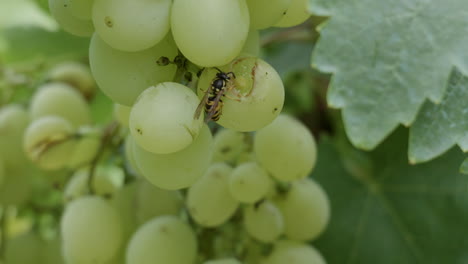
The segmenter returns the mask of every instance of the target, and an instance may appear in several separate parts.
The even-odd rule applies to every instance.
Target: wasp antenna
[[[218,71],[220,72],[218,73],[222,73],[222,71],[217,67],[212,67],[214,68]]]

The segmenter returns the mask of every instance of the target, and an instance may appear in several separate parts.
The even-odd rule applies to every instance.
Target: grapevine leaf
[[[460,172],[466,174],[468,174],[468,158],[466,158],[463,162],[460,168]]]
[[[319,147],[319,158],[316,169],[312,175],[326,190],[331,200],[332,214],[331,221],[325,233],[314,243],[323,254],[329,264],[407,264],[440,263],[461,264],[468,263],[468,238],[465,231],[468,220],[468,201],[466,197],[468,182],[468,178],[456,171],[464,156],[457,148],[430,162],[419,165],[409,165],[406,158],[406,149],[408,133],[403,129],[399,129],[387,140],[371,153],[361,153],[369,157],[360,160],[368,160],[372,164],[363,163],[365,168],[361,170],[342,163],[342,159],[346,156],[340,154],[329,140],[322,141]]]
[[[435,104],[431,102],[424,103],[416,120],[410,129],[409,146],[409,158],[412,163],[427,161],[440,155],[457,143],[464,151],[468,151],[468,77],[463,76],[459,71],[455,70],[452,73],[445,96],[440,104]]]
[[[347,134],[354,145],[364,149],[373,149],[393,130],[401,123],[408,126],[415,120],[417,113],[426,98],[438,103],[442,100],[451,70],[455,66],[466,72],[468,35],[464,34],[468,29],[468,2],[464,0],[399,0],[395,1],[375,0],[310,0],[310,11],[323,15],[331,15],[330,19],[320,27],[321,36],[312,55],[312,64],[320,70],[333,74],[328,94],[328,101],[331,106],[342,109]]]

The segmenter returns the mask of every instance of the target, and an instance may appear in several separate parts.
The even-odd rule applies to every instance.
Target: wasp
[[[215,77],[211,83],[210,88],[206,91],[204,96],[200,102],[195,112],[194,118],[198,119],[200,115],[203,108],[206,114],[205,123],[211,120],[218,121],[222,112],[223,102],[223,98],[228,90],[230,90],[233,86],[229,84],[232,79],[236,78],[234,72],[224,72],[217,68],[215,68],[218,72]]]

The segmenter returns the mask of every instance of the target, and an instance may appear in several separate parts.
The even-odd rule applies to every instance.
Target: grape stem
[[[89,194],[93,195],[95,192],[93,185],[93,182],[97,165],[100,159],[103,155],[105,151],[107,146],[111,143],[114,137],[118,132],[120,127],[118,123],[115,121],[111,123],[105,128],[101,138],[101,143],[98,151],[96,155],[90,164],[88,182],[87,182]]]

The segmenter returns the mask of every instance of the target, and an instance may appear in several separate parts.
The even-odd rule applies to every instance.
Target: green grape
[[[124,241],[127,241],[138,227],[136,214],[137,208],[136,199],[138,188],[138,182],[134,182],[127,184],[117,190],[112,197],[110,201],[111,204],[115,209],[118,214],[121,223],[123,238]],[[116,257],[121,257],[119,253]]]
[[[264,29],[270,27],[274,25],[281,20],[281,18],[285,15],[293,0],[246,0],[249,9],[250,19],[250,27],[253,29]]]
[[[315,239],[324,231],[329,221],[330,215],[330,203],[327,195],[321,186],[311,179],[305,179],[293,182],[292,182],[290,190],[284,195],[277,197],[276,203],[284,218],[285,226],[285,233],[287,237],[293,240],[304,241]]]
[[[262,166],[275,178],[282,181],[291,181],[307,177],[311,172],[315,165],[316,159],[316,145],[312,133],[302,123],[290,116],[286,115],[280,115],[273,123],[257,132],[254,141],[254,149],[257,159]]]
[[[181,195],[176,191],[172,191],[164,190],[154,186],[150,183],[143,179],[138,182],[135,204],[135,208],[137,217],[138,224],[142,224],[153,218],[164,215],[178,215],[183,207],[183,200]]]
[[[119,124],[125,127],[129,127],[129,120],[131,109],[132,108],[124,105],[116,104],[114,104],[114,115]]]
[[[225,258],[223,259],[211,260],[203,262],[203,264],[241,264],[243,263],[234,258]]]
[[[177,152],[182,150],[189,146],[197,137],[204,123],[202,118],[197,119],[193,117],[199,103],[197,96],[192,90],[185,86],[178,83],[170,82],[165,82],[149,88],[143,91],[132,108],[129,121],[130,132],[135,141],[139,146],[147,151],[158,154],[167,154]]]
[[[255,162],[250,162],[248,163],[244,163],[236,167],[231,174],[229,178],[229,189],[231,194],[234,198],[240,202],[249,203],[253,203],[258,201],[264,197],[267,193],[269,189],[271,184],[271,180],[268,175],[266,171],[262,168]]]
[[[26,163],[27,159],[22,147],[23,141],[23,135],[30,121],[28,113],[20,106],[15,104],[10,104],[0,108],[0,156],[4,163],[5,167],[15,167],[22,166]]]
[[[283,264],[287,263],[294,264],[326,264],[326,262],[320,253],[314,247],[310,245],[292,241],[279,241],[275,246],[273,251],[267,259],[261,264]]]
[[[131,239],[127,248],[126,255],[126,264],[152,264],[156,263],[167,264],[194,264],[197,252],[197,243],[195,235],[192,229],[185,223],[174,216],[160,216],[148,222],[138,229]]]
[[[224,163],[216,163],[211,165],[205,175],[189,188],[186,203],[190,214],[195,221],[201,226],[212,227],[219,226],[225,222],[234,214],[237,209],[239,204],[238,201],[233,198],[229,192],[229,176],[233,169]]]
[[[138,176],[142,176],[142,174],[136,163],[134,151],[134,141],[130,134],[127,134],[124,144],[124,153],[126,161],[127,168],[132,172]]]
[[[86,20],[90,20],[92,17],[92,11],[94,0],[68,0],[69,8],[70,11],[72,15],[80,19]]]
[[[86,20],[80,19],[74,16],[71,11],[69,4],[69,0],[48,0],[50,12],[64,30],[71,34],[82,37],[88,37],[92,35],[94,31],[94,27],[91,20]]]
[[[91,38],[89,55],[91,70],[96,81],[100,89],[115,102],[127,106],[132,106],[141,92],[151,86],[166,81],[170,81],[174,78],[177,67],[174,65],[158,66],[157,61],[160,57],[164,56],[171,59],[178,55],[177,48],[170,35],[153,47],[139,52],[125,52],[114,49],[107,44],[96,34]]]
[[[48,79],[55,82],[62,82],[66,83],[70,85],[79,91],[84,97],[88,98],[92,96],[95,90],[96,86],[94,79],[88,66],[81,63],[76,62],[72,61],[68,61],[55,65],[48,73]]]
[[[269,243],[273,242],[283,233],[284,229],[284,224],[283,217],[279,209],[271,201],[266,200],[257,204],[246,207],[244,211],[244,226],[249,235],[258,240],[262,242]],[[297,217],[301,217],[298,214]]]
[[[190,186],[198,180],[204,173],[209,166],[212,156],[212,136],[207,126],[203,126],[199,136],[195,139],[193,143],[186,148],[178,152],[170,154],[155,154],[144,150],[136,144],[133,144],[134,153],[134,157],[138,167],[144,177],[150,182],[159,188],[173,190],[185,188]]]
[[[93,177],[92,192],[97,195],[104,196],[110,196],[117,192],[119,188],[123,185],[123,181],[125,176],[123,170],[116,166],[99,166],[95,168]],[[67,202],[83,196],[89,193],[89,180],[90,168],[83,168],[75,172],[67,184],[64,191],[64,198]]]
[[[308,10],[308,0],[291,0],[291,4],[287,10],[286,13],[274,26],[279,27],[290,27],[298,25],[302,23],[308,19],[311,15]]]
[[[47,83],[40,87],[31,100],[30,113],[33,120],[36,120],[42,117],[53,115],[62,117],[71,123],[74,127],[78,127],[82,125],[89,124],[91,121],[91,117],[90,108],[80,93],[74,89],[69,85],[65,83]]]
[[[173,4],[171,16],[171,28],[178,47],[185,57],[196,64],[206,67],[220,66],[228,63],[236,57],[241,51],[248,34],[249,26],[249,17],[248,10],[245,0],[175,0]]]
[[[97,33],[107,44],[115,49],[131,52],[139,51],[150,48],[155,45],[163,39],[169,31],[170,25],[169,17],[172,0],[140,0],[136,1],[120,0],[96,0],[93,9],[93,22]]]
[[[36,173],[32,167],[23,164],[22,166],[6,168],[5,173],[5,177],[3,182],[0,186],[0,205],[8,206],[12,205],[17,206],[22,204],[27,201],[30,197],[32,192],[32,179],[34,179]]]
[[[76,143],[73,138],[74,136],[73,126],[66,120],[57,116],[47,116],[36,120],[31,123],[25,132],[23,148],[25,150],[26,154],[35,164],[44,169],[49,170],[53,170],[63,168],[67,165],[70,160],[70,153],[73,153]]]
[[[240,132],[235,131],[228,129],[223,129],[216,133],[214,137],[213,158],[212,162],[224,162],[233,163],[243,151],[245,151],[248,147],[246,140],[247,135]]]
[[[260,54],[260,38],[259,31],[255,30],[251,30],[249,33],[241,52],[243,54],[247,54],[249,55],[258,57]]]
[[[122,243],[122,229],[118,214],[114,208],[106,201],[100,197],[92,196],[86,196],[75,200],[67,206],[61,220],[61,230],[64,256],[68,263],[104,263],[114,257],[117,253]]]
[[[90,127],[85,126],[79,128],[77,134],[79,135],[74,140],[76,143],[74,150],[71,154],[69,162],[67,163],[67,167],[72,169],[80,167],[90,163],[94,159],[98,152],[101,144],[101,137],[94,129]]]
[[[236,78],[228,83],[228,90],[223,98],[222,112],[220,118],[217,123],[226,128],[238,131],[255,131],[269,124],[278,116],[282,109],[284,101],[284,87],[281,79],[277,72],[268,64],[264,61],[258,58],[252,57],[243,57],[237,59],[227,66],[220,67],[220,69],[226,72],[234,71]],[[203,71],[198,84],[198,94],[200,98],[204,95],[206,90],[211,86],[211,83],[217,72],[215,68],[211,68]]]
[[[49,264],[64,264],[63,258],[61,252],[61,242],[59,238],[57,237],[58,238],[48,239],[50,240],[45,240],[43,246],[43,250],[42,254],[43,260],[42,262],[33,261],[35,262],[28,262],[28,263]]]
[[[42,258],[42,248],[43,242],[37,234],[30,232],[19,235],[6,242],[5,245],[4,257],[7,264],[19,264],[38,263]]]

